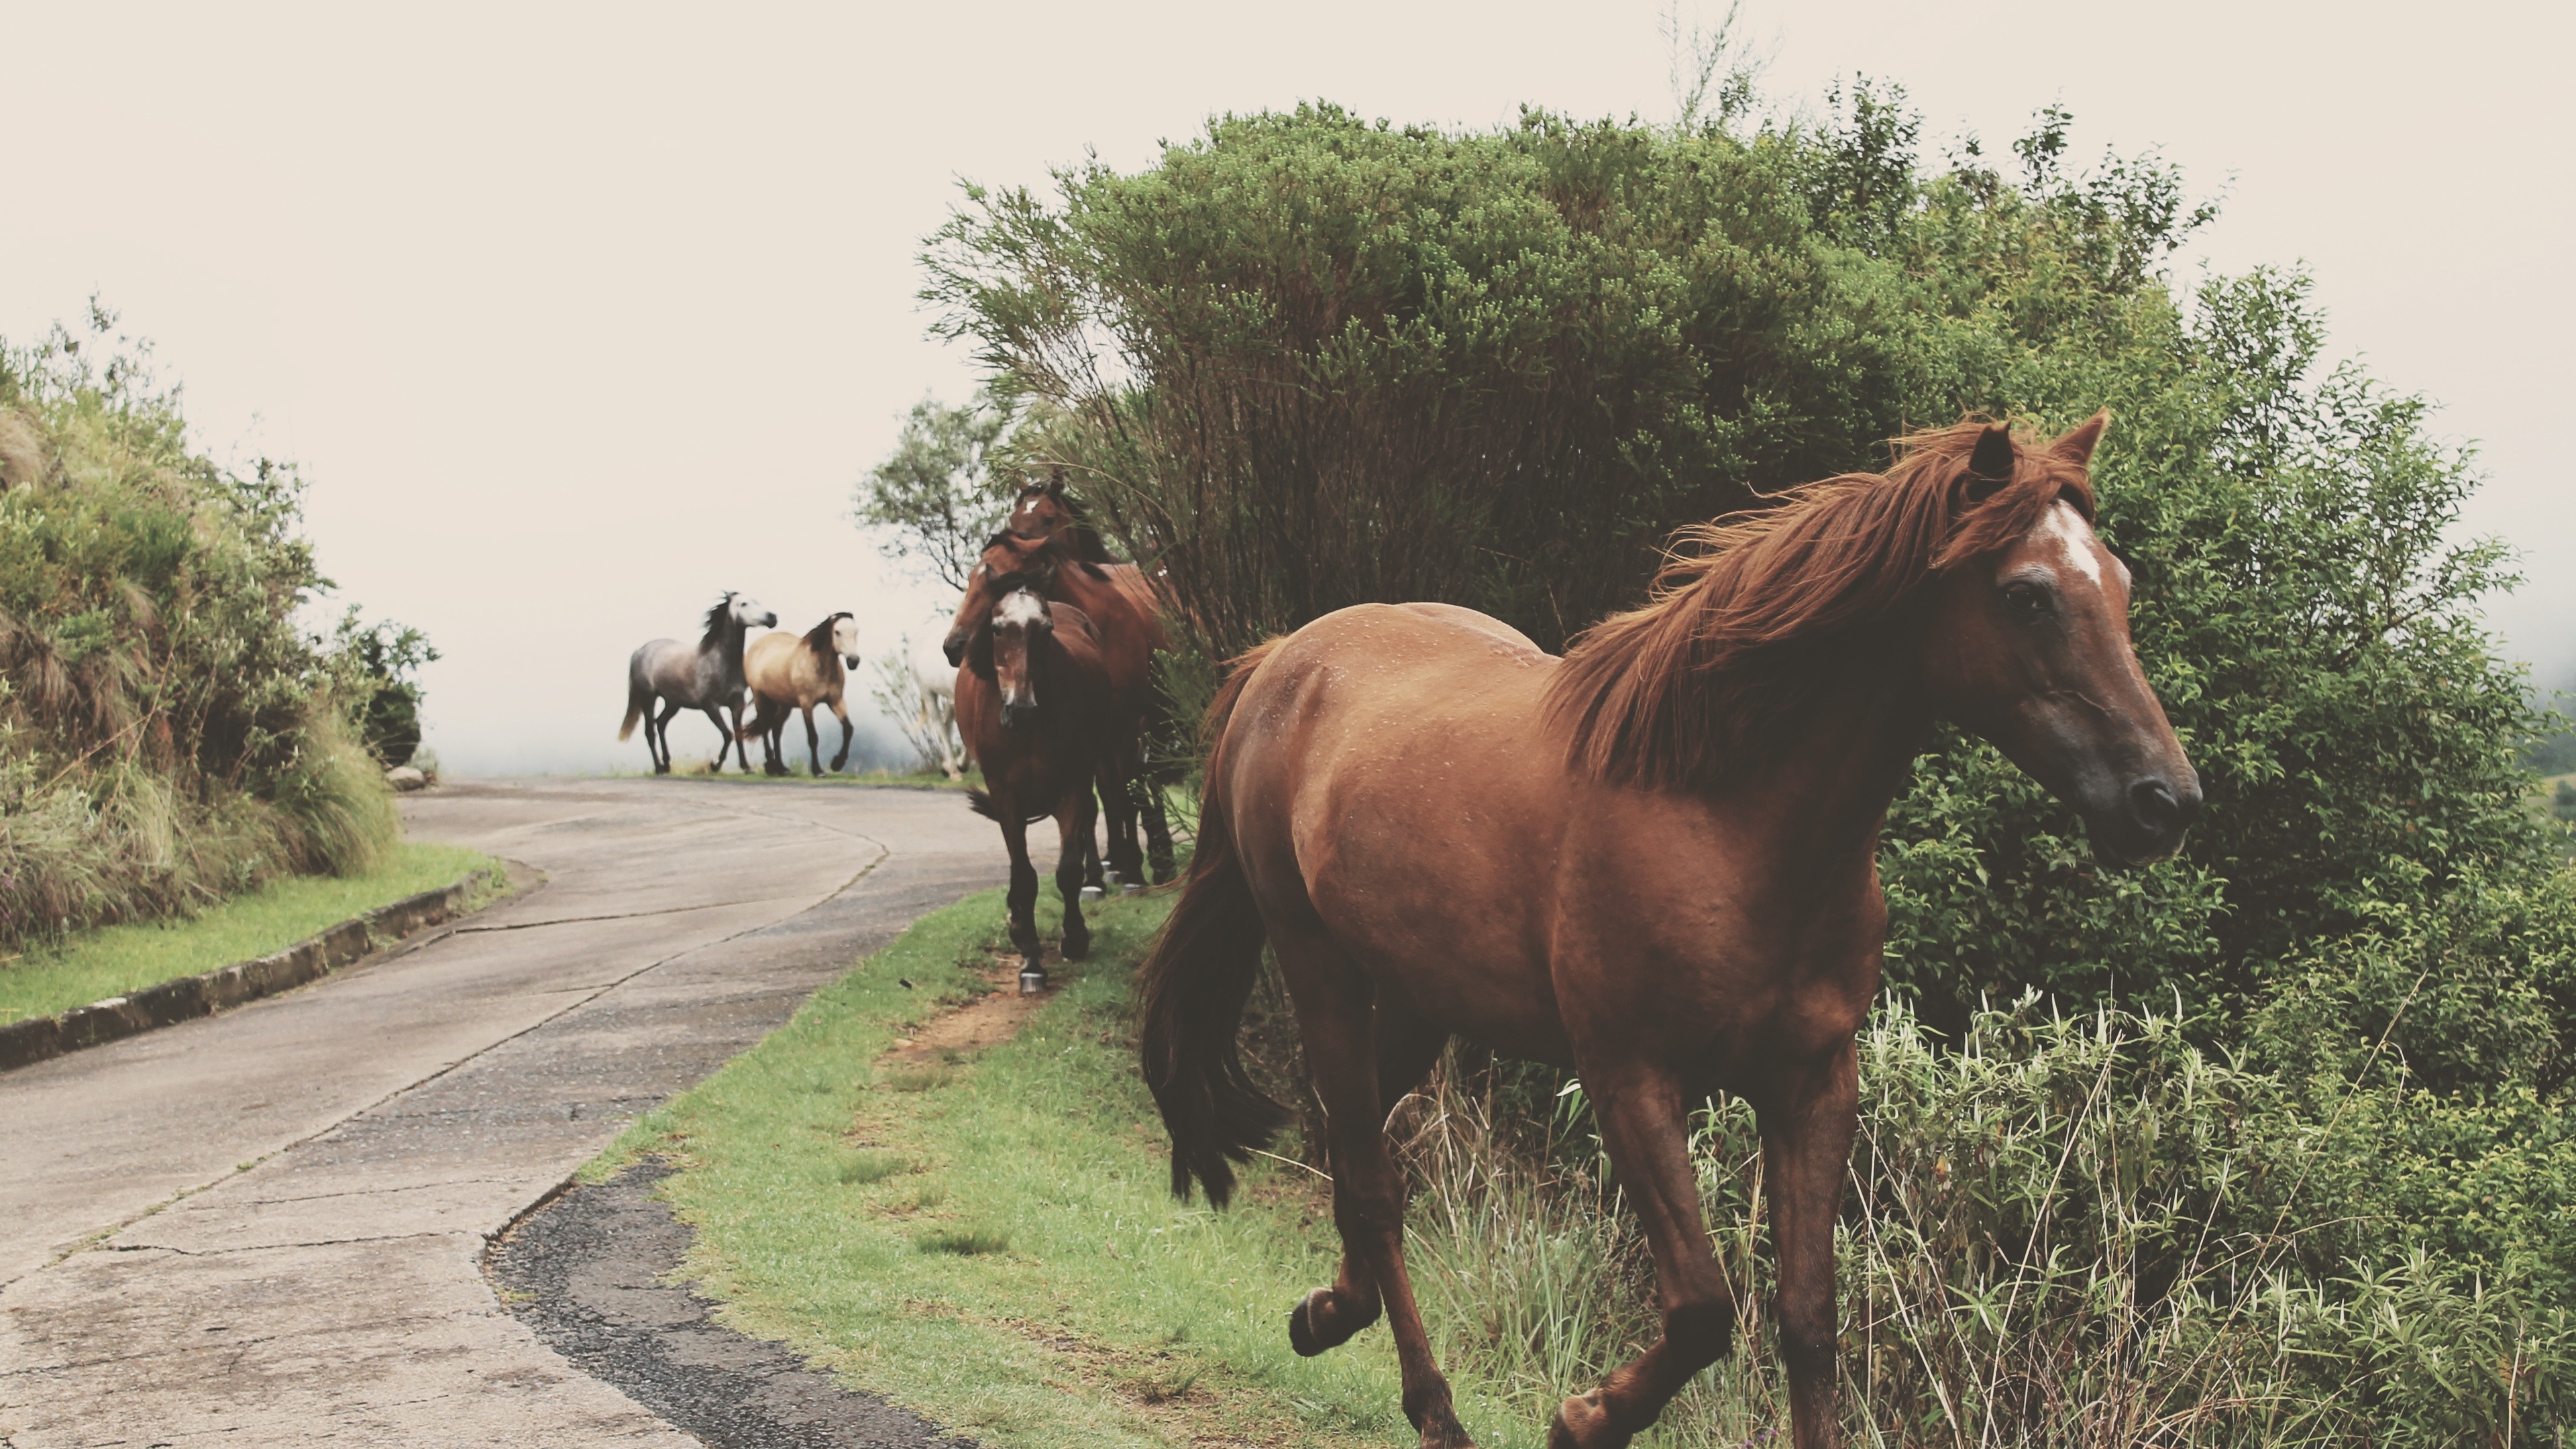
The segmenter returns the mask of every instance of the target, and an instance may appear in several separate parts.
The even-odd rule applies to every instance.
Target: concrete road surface
[[[0,1075],[0,1443],[15,1449],[118,1445],[684,1445],[696,1442],[546,1349],[496,1301],[479,1268],[485,1241],[610,1141],[629,1120],[756,1041],[815,989],[922,912],[1005,878],[998,834],[951,792],[643,780],[455,783],[403,803],[415,838],[469,845],[543,869],[547,883],[365,966],[242,1008]]]

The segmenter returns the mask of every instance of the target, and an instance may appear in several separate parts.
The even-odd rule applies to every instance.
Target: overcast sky
[[[345,598],[426,629],[447,656],[429,672],[429,742],[460,772],[640,768],[643,744],[616,744],[627,653],[648,636],[685,633],[717,589],[752,590],[792,628],[852,608],[872,650],[928,623],[940,600],[886,564],[845,518],[851,486],[925,391],[959,400],[973,383],[961,350],[925,341],[914,254],[951,205],[958,179],[1031,183],[1089,151],[1132,170],[1215,114],[1325,99],[1395,121],[1489,126],[1531,102],[1580,115],[1670,117],[1669,52],[1647,3],[1419,5],[1373,0],[1291,6],[421,7],[0,4],[12,138],[0,237],[0,334],[22,343],[101,295],[184,386],[197,435],[222,458],[294,457],[312,480],[309,528]],[[2491,481],[2470,522],[2519,546],[2534,583],[2491,610],[2513,653],[2554,683],[2576,682],[2576,531],[2561,411],[2570,391],[2571,140],[2562,67],[2576,33],[2567,5],[2166,3],[2155,7],[1750,0],[1746,29],[1773,57],[1766,88],[1792,104],[1857,71],[1903,83],[1937,143],[1971,129],[1999,146],[2051,101],[2074,110],[2078,156],[2159,147],[2226,210],[2187,255],[2189,270],[2303,262],[2314,271],[2339,351],[2444,404],[2439,430],[2478,443]],[[674,732],[701,754],[716,740],[703,722]]]

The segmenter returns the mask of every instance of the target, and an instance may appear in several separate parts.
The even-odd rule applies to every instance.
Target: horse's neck
[[[724,683],[738,689],[743,685],[745,678],[744,659],[747,629],[739,620],[728,618],[718,644],[717,653],[718,668]]]
[[[1760,733],[1756,761],[1718,794],[1721,806],[1740,826],[1768,837],[1774,858],[1828,871],[1851,856],[1873,858],[1885,815],[1904,784],[1930,723],[1930,712],[1918,686],[1867,661],[1846,665],[1847,677],[1810,694]]]

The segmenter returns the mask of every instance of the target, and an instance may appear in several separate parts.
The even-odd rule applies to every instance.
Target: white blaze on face
[[[997,623],[1024,627],[1044,621],[1047,617],[1046,604],[1032,592],[1022,589],[1007,595],[996,608],[995,619]]]
[[[2079,572],[2097,587],[2101,585],[2103,576],[2096,548],[2096,538],[2089,524],[2072,505],[2060,498],[2033,530],[2034,536],[2051,539],[2057,544],[2067,567]]]
[[[857,645],[857,631],[854,618],[845,617],[835,621],[833,631],[833,647],[846,661],[855,660],[858,654]]]

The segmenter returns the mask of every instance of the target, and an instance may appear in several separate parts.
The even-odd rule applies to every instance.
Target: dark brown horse
[[[1174,1189],[1227,1200],[1232,1171],[1283,1119],[1245,1074],[1234,1039],[1266,938],[1283,970],[1328,1128],[1342,1271],[1290,1315],[1296,1350],[1320,1353],[1387,1313],[1401,1363],[1405,1409],[1428,1447],[1467,1445],[1408,1287],[1402,1252],[1403,1184],[1381,1131],[1389,1106],[1417,1085],[1452,1034],[1578,1071],[1653,1252],[1664,1336],[1641,1357],[1559,1408],[1548,1442],[1557,1449],[1614,1449],[1654,1422],[1674,1392],[1728,1349],[1738,1312],[1703,1225],[1686,1127],[1693,1105],[1719,1089],[1749,1100],[1760,1118],[1780,1287],[1779,1328],[1799,1449],[1836,1442],[1833,1234],[1856,1121],[1856,1034],[1879,987],[1886,918],[1874,865],[1883,816],[1937,719],[1978,731],[2086,817],[2099,855],[2123,863],[2169,856],[2200,803],[2199,785],[2130,649],[2126,569],[2093,536],[2087,464],[2105,422],[2099,417],[2049,443],[1972,422],[1907,439],[1890,474],[1842,476],[1792,492],[1771,512],[1694,531],[1642,609],[1604,621],[1558,660],[1499,622],[1444,605],[1355,606],[1247,654],[1219,694],[1204,816],[1186,890],[1144,971],[1143,1067],[1173,1140]]]
[[[1123,610],[1096,598],[1090,605],[1112,636],[1131,631],[1145,646],[1141,672],[1144,678],[1136,772],[1128,781],[1130,806],[1145,832],[1144,850],[1153,865],[1156,884],[1170,879],[1173,867],[1171,843],[1158,774],[1145,746],[1168,713],[1151,677],[1151,653],[1169,648],[1155,588],[1139,565],[1114,561],[1078,502],[1068,495],[1060,469],[1045,484],[1022,487],[1004,526],[1014,537],[1052,539],[1092,573],[1116,585],[1127,604]],[[1081,607],[1083,599],[1066,596]]]
[[[1021,986],[1024,994],[1043,990],[1046,978],[1034,913],[1039,881],[1027,849],[1026,826],[1053,815],[1061,837],[1056,880],[1063,902],[1062,955],[1077,961],[1088,952],[1088,931],[1080,910],[1084,851],[1094,828],[1093,790],[1115,765],[1117,713],[1097,630],[1079,610],[1047,601],[1020,581],[1005,588],[960,651],[964,661],[956,680],[956,718],[964,740],[984,774],[985,788],[969,792],[973,809],[1000,824],[1010,861],[1009,912],[1012,940],[1022,954]]]
[[[1047,598],[1081,610],[1097,629],[1117,711],[1119,738],[1118,768],[1102,778],[1102,800],[1110,819],[1110,865],[1130,887],[1140,887],[1145,873],[1132,822],[1141,815],[1158,884],[1173,875],[1171,848],[1158,790],[1128,788],[1145,782],[1140,743],[1147,715],[1156,705],[1151,656],[1168,645],[1149,588],[1134,565],[1100,565],[1079,558],[1071,544],[1059,537],[1023,537],[1006,529],[993,537],[970,577],[956,619],[942,645],[952,663],[961,659],[976,622],[989,614],[1001,591],[1024,581]]]

